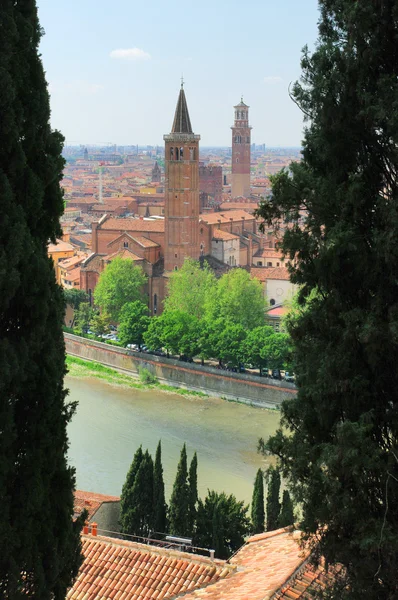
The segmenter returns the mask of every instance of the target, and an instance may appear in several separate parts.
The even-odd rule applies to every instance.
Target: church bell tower
[[[200,255],[199,242],[199,146],[200,135],[193,134],[185,94],[182,82],[171,133],[164,135],[165,147],[165,234],[164,265],[165,271],[171,271],[179,269],[183,264],[186,257],[198,260]]]
[[[246,197],[250,196],[250,173],[251,151],[251,127],[249,127],[248,114],[249,107],[244,103],[242,98],[240,103],[234,107],[235,111],[235,116],[234,125],[232,128],[232,167],[231,193],[232,199],[241,196]]]

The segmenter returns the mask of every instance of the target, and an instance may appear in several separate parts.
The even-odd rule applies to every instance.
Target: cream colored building
[[[211,255],[215,258],[224,263],[231,266],[239,266],[240,262],[240,239],[238,236],[226,231],[219,229],[214,231],[211,243]]]

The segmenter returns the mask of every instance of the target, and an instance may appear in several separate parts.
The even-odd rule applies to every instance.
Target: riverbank
[[[135,376],[123,373],[112,368],[103,365],[97,362],[84,360],[74,356],[66,355],[66,363],[68,370],[68,376],[79,378],[95,378],[113,385],[122,386],[139,390],[156,390],[176,394],[183,396],[194,396],[208,399],[209,395],[205,393],[167,385],[156,381],[145,383],[141,381]]]

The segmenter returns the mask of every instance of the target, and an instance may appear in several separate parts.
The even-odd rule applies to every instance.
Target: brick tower
[[[250,170],[251,148],[251,127],[249,127],[248,114],[249,107],[244,103],[242,98],[240,103],[234,107],[235,111],[235,120],[232,128],[232,177],[231,194],[232,198],[240,196],[248,197],[250,194]]]
[[[177,270],[182,266],[185,258],[190,257],[198,260],[200,255],[199,242],[199,146],[200,136],[193,133],[182,83],[171,133],[164,136],[165,146],[165,234],[164,265],[165,271]]]

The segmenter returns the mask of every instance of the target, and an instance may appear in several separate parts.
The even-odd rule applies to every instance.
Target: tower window
[[[180,160],[183,160],[184,150],[182,146],[180,149]]]
[[[177,160],[178,162],[179,158],[179,149],[177,148],[175,148],[175,160]]]
[[[239,159],[237,157],[236,162],[237,163],[239,163]]]
[[[248,143],[250,143],[250,138],[248,135],[246,138],[246,143],[250,144]]]
[[[189,148],[190,156],[190,160],[192,161],[196,160],[195,153],[195,148],[191,147]]]
[[[170,150],[170,160],[174,160],[174,148],[171,147]]]
[[[175,266],[174,269],[174,271],[177,271],[178,270],[178,266]]]
[[[157,312],[157,294],[154,294],[153,301],[153,311],[155,315]]]
[[[175,254],[175,258],[177,258],[177,254]]]

